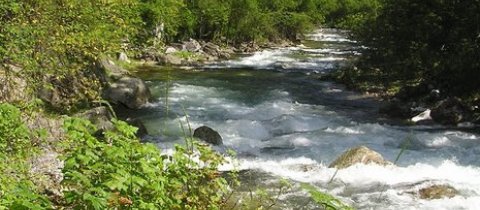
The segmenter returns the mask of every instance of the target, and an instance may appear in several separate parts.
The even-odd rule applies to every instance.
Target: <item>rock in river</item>
[[[438,103],[436,107],[431,111],[431,116],[433,120],[437,122],[442,124],[455,125],[463,121],[467,118],[468,112],[469,112],[468,107],[465,106],[460,99],[456,98],[448,98]]]
[[[105,99],[115,104],[122,104],[131,109],[139,109],[143,105],[147,103],[151,96],[151,93],[146,85],[141,79],[129,77],[124,77],[109,85],[109,87],[105,89],[103,95]]]
[[[451,198],[457,195],[458,191],[454,188],[448,185],[431,185],[433,186],[426,187],[419,190],[419,195],[421,199],[426,199],[430,200],[434,199]]]
[[[198,127],[200,128],[195,129],[193,137],[200,139],[204,141],[213,145],[223,145],[222,138],[218,132],[209,127],[205,126]]]
[[[342,155],[329,165],[329,168],[336,168],[340,169],[347,168],[353,165],[358,163],[369,164],[387,165],[392,164],[391,162],[384,160],[384,159],[381,154],[378,153],[364,146],[360,146],[348,150],[342,154]]]

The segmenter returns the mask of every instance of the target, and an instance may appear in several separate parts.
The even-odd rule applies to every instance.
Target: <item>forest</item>
[[[209,147],[197,142],[189,135],[185,135],[186,145],[176,147],[173,155],[166,158],[154,144],[141,142],[135,134],[138,129],[116,119],[112,120],[113,129],[102,133],[89,121],[74,117],[77,113],[108,103],[102,99],[103,80],[98,76],[97,65],[99,59],[125,52],[132,58],[146,50],[162,51],[166,45],[192,39],[208,41],[223,46],[236,46],[246,43],[259,43],[301,40],[306,33],[319,27],[345,29],[364,47],[361,57],[338,75],[340,81],[360,90],[380,90],[393,97],[410,89],[427,96],[431,89],[439,89],[444,96],[456,97],[470,105],[480,106],[480,0],[451,1],[439,0],[416,1],[412,0],[0,0],[0,209],[231,209],[231,187],[239,185],[235,172],[225,175],[218,173],[218,167],[227,162],[227,158],[215,152]],[[63,180],[57,184],[50,175],[36,173],[34,162],[47,151],[53,151],[64,164],[61,170]],[[43,91],[53,89],[55,85],[65,85],[58,104],[48,104],[42,100]],[[40,118],[62,120],[53,130],[63,129],[64,133],[58,136],[38,123],[31,123]],[[335,208],[348,208],[332,197],[314,192],[326,209]],[[196,154],[201,163],[190,161]],[[78,84],[74,88],[67,84]]]

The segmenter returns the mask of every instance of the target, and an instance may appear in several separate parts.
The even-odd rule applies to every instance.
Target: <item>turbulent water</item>
[[[252,187],[269,183],[284,178],[294,183],[310,183],[359,209],[480,209],[480,134],[444,128],[440,126],[405,126],[395,125],[377,114],[379,102],[367,97],[346,90],[340,85],[319,80],[320,75],[336,70],[358,54],[359,46],[345,36],[344,32],[331,30],[319,30],[309,36],[303,44],[295,47],[264,50],[250,55],[242,55],[232,60],[209,64],[203,68],[194,70],[164,69],[143,70],[138,74],[148,81],[156,100],[140,111],[128,114],[143,119],[151,136],[146,139],[158,143],[159,147],[169,150],[173,144],[182,142],[183,132],[180,127],[180,122],[186,123],[186,114],[193,129],[204,124],[215,129],[223,136],[224,146],[217,148],[220,152],[227,148],[237,150],[239,167],[251,173],[246,183],[252,182]],[[338,171],[326,167],[345,150],[359,145],[365,145],[379,152],[387,159],[393,162],[404,146],[408,145],[395,166],[357,165]],[[423,200],[414,194],[421,188],[432,184],[447,184],[459,190],[459,195],[451,199]],[[305,204],[306,193],[296,188],[290,192],[280,197],[283,201],[275,207],[281,209],[317,209],[312,203]],[[226,165],[222,169],[229,170],[231,166]]]

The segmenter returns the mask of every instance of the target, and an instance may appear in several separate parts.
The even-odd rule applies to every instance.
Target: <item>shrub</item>
[[[99,140],[92,136],[94,128],[89,122],[78,119],[68,119],[64,125],[69,137],[68,150],[65,157],[64,179],[63,184],[66,188],[65,197],[67,204],[74,208],[88,209],[123,208],[154,209],[219,209],[224,200],[228,185],[225,179],[219,176],[217,169],[220,164],[224,163],[224,157],[214,152],[207,146],[189,140],[191,147],[177,146],[172,157],[162,155],[155,145],[140,143],[135,136],[136,128],[132,127],[121,121],[114,121],[117,130],[104,133],[106,138]],[[194,155],[199,161],[193,160]]]
[[[51,204],[47,197],[39,193],[31,179],[29,159],[36,151],[35,147],[31,145],[31,135],[29,130],[21,120],[20,110],[12,105],[8,104],[0,104],[0,192],[0,209],[43,209],[50,208]]]

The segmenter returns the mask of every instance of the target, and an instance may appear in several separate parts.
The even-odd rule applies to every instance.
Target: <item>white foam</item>
[[[418,164],[406,167],[368,165],[358,164],[346,169],[339,170],[327,168],[324,164],[320,163],[308,158],[302,157],[297,158],[287,158],[278,160],[272,159],[248,159],[240,161],[239,169],[243,170],[247,169],[260,170],[270,173],[276,176],[282,177],[301,182],[305,182],[318,185],[328,189],[329,192],[341,197],[356,192],[352,195],[359,204],[360,209],[369,208],[373,206],[385,207],[395,209],[403,208],[442,209],[475,209],[479,203],[480,193],[480,168],[476,167],[467,167],[458,165],[451,161],[446,161],[439,166],[434,166],[426,164]],[[415,197],[413,193],[424,187],[433,184],[448,184],[460,191],[460,195],[451,199],[429,200],[421,200]],[[378,199],[381,196],[383,197],[379,202]]]
[[[350,128],[341,126],[334,129],[330,128],[330,127],[325,130],[325,132],[330,133],[350,134],[362,134],[366,133],[362,131],[357,128],[358,129],[352,128]]]

